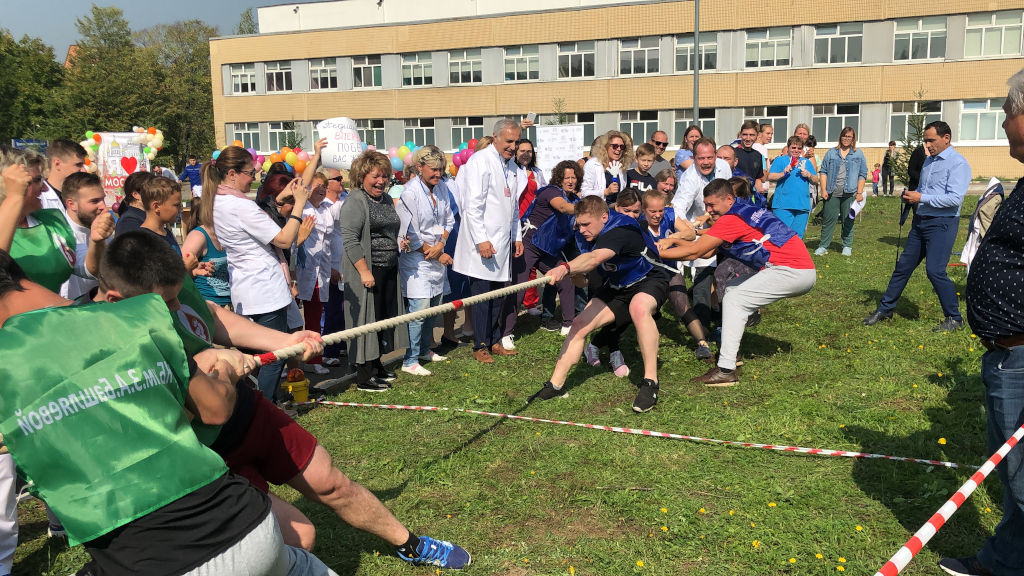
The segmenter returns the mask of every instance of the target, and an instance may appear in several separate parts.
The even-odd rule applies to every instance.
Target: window
[[[963,102],[963,108],[961,119],[960,141],[999,140],[1005,140],[1004,135],[1000,128],[1005,118],[1005,114],[1002,109],[1004,99],[988,99],[986,100],[967,100]]]
[[[648,110],[646,111],[633,111],[620,113],[620,119],[619,130],[630,135],[633,140],[637,142],[646,142],[647,136],[658,129],[658,111],[654,110]]]
[[[483,137],[484,133],[482,117],[457,117],[452,119],[452,146],[456,147],[463,142],[467,142],[472,139],[478,139]]]
[[[372,120],[365,119],[361,120],[355,120],[356,129],[361,141],[369,145],[373,145],[382,149],[385,145],[384,121],[381,119]]]
[[[232,87],[232,94],[254,93],[256,89],[255,72],[255,64],[235,64],[230,66],[230,70]]]
[[[505,48],[504,68],[505,72],[504,79],[506,82],[510,82],[530,80],[539,80],[539,45],[525,45],[527,46],[511,47]]]
[[[466,50],[453,50],[449,52],[449,84],[473,84],[482,82],[482,58],[480,49],[468,49]]]
[[[785,143],[789,137],[788,122],[788,108],[785,106],[757,106],[744,108],[744,120],[753,120],[761,124],[770,124],[773,128],[773,138],[772,143]]]
[[[310,90],[329,90],[338,88],[337,69],[336,60],[332,58],[323,58],[319,59],[313,59],[309,61],[310,71]]]
[[[291,61],[280,61],[276,62],[266,62],[266,88],[267,92],[286,92],[292,90],[292,82]]]
[[[534,126],[521,131],[520,138],[528,139],[536,145],[537,140],[536,135],[536,125],[542,122],[540,115],[534,120]],[[522,121],[526,119],[526,115],[508,115],[504,116],[518,121],[521,125]]]
[[[815,31],[814,58],[816,64],[859,63],[862,59],[863,25],[858,23],[856,24],[846,24],[818,26]]]
[[[405,141],[413,141],[417,146],[435,145],[435,136],[434,119],[405,119],[405,129],[404,133]]]
[[[1018,55],[1022,53],[1022,23],[1024,23],[1024,13],[1020,10],[1011,10],[992,13],[968,14],[967,21],[965,44],[965,57],[970,57]]]
[[[676,37],[676,72],[692,72],[695,66],[694,57],[694,41],[692,35],[682,35]],[[717,40],[715,32],[701,35],[700,50],[700,70],[714,70],[717,66]],[[704,40],[710,36],[711,40]]]
[[[353,64],[354,88],[369,88],[382,86],[382,76],[381,55],[374,55],[372,56],[357,56],[352,58]]]
[[[684,134],[687,128],[694,124],[692,108],[684,110],[676,110],[674,124],[675,142],[682,142]],[[699,111],[699,118],[697,124],[700,128],[703,135],[711,138],[715,137],[716,129],[715,110],[711,108],[701,108]]]
[[[420,52],[422,53],[404,54],[402,56],[403,86],[432,86],[432,55],[428,52]]]
[[[921,126],[921,130],[928,123],[940,119],[941,113],[941,102],[937,101],[927,102],[892,102],[892,111],[890,127],[890,140],[900,142],[910,128],[910,120],[913,115],[924,114],[924,120]]]
[[[812,132],[820,143],[827,142],[837,143],[839,134],[844,127],[850,126],[859,131],[859,104],[826,104],[826,105],[813,105]]]
[[[619,61],[620,65],[619,70],[620,75],[658,74],[660,66],[660,56],[659,37],[648,37],[620,40]]]
[[[295,131],[295,122],[269,122],[269,150],[276,151],[284,147],[289,146],[297,140],[297,135]]]
[[[255,150],[262,150],[260,144],[259,123],[236,123],[232,125],[232,140],[242,140],[244,148],[251,148]]]
[[[772,67],[789,66],[791,50],[791,29],[787,27],[779,27],[752,31],[747,31],[745,64],[746,68]]]
[[[591,41],[563,43],[558,45],[558,78],[562,79],[569,78],[595,77],[595,42]]]
[[[941,16],[915,19],[902,19],[896,21],[896,28],[894,54],[894,61],[940,58],[945,58],[946,34],[946,17]]]

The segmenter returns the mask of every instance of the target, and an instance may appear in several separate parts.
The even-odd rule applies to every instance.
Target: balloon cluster
[[[132,143],[140,145],[143,153],[149,161],[155,160],[158,151],[162,150],[164,139],[162,131],[154,127],[145,128],[133,125],[132,132],[136,134],[132,139]],[[79,143],[87,151],[87,156],[84,162],[88,172],[96,172],[98,168],[96,159],[100,144],[104,138],[101,133],[89,130],[85,134],[85,139]]]
[[[451,158],[451,162],[448,167],[453,176],[457,174],[460,167],[464,165],[475,152],[475,148],[479,142],[475,138],[459,144],[458,151],[452,154]]]
[[[392,147],[388,149],[388,155],[393,169],[397,172],[402,171],[404,167],[412,165],[415,152],[419,150],[423,146],[417,146],[413,141],[408,141],[400,147]],[[364,150],[371,150],[376,149],[371,145],[363,144]]]

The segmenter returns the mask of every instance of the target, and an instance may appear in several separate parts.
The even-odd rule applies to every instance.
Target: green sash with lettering
[[[177,311],[171,312],[175,329],[182,341],[186,354],[191,357],[211,347],[213,335],[215,329],[214,318],[207,305],[205,300],[195,285],[190,274],[186,274],[183,284],[178,296],[180,307]],[[211,446],[220,434],[221,426],[204,424],[196,418],[192,423],[195,434],[204,445]]]
[[[66,307],[40,310],[13,316],[0,328],[0,351],[11,361],[0,363],[0,432],[22,472],[65,525],[72,545],[89,541],[172,502],[212,482],[227,471],[222,459],[197,441],[183,409],[189,378],[185,353],[160,296],[149,294],[103,306]],[[54,348],[57,341],[74,345]]]
[[[39,222],[36,226],[16,229],[10,252],[12,258],[16,260],[28,278],[54,292],[59,292],[61,286],[72,274],[76,258],[76,241],[74,235],[63,214],[58,209],[41,209],[30,214]]]

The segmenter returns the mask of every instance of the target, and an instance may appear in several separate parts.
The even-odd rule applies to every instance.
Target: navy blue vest
[[[634,257],[628,257],[617,254],[598,268],[599,272],[613,288],[624,288],[632,285],[644,278],[653,267],[652,263],[642,256]],[[649,250],[653,244],[647,240],[638,221],[631,217],[612,210],[608,213],[608,220],[601,232],[602,234],[619,227],[630,227],[640,232]],[[576,241],[581,253],[587,253],[593,250],[594,242],[587,242],[581,233],[576,232]]]
[[[568,239],[572,236],[574,225],[574,216],[562,213],[552,208],[552,215],[539,226],[528,239],[531,244],[541,251],[552,256],[560,256]],[[520,222],[525,226],[528,222],[536,201],[536,197],[530,204]],[[562,190],[561,193],[563,199],[571,204],[575,204],[578,200],[570,200]],[[553,186],[548,186],[537,191],[537,197],[548,188]]]
[[[773,244],[780,247],[797,235],[787,226],[766,208],[756,207],[744,201],[735,201],[732,207],[726,214],[736,215],[748,225],[764,235],[760,240],[744,242],[734,242],[729,249],[730,255],[758,271],[768,263],[770,254],[763,244],[769,241]]]

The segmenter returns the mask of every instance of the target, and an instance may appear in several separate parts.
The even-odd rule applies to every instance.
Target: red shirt
[[[769,262],[776,266],[783,266],[795,269],[816,269],[803,241],[795,235],[780,248],[769,240],[763,244],[769,252]],[[747,242],[757,240],[764,236],[761,232],[750,226],[741,218],[735,215],[729,214],[721,216],[705,233],[726,242]]]
[[[532,170],[528,170],[528,177],[527,184],[519,199],[519,217],[522,218],[530,204],[535,198],[538,187],[534,172]]]

